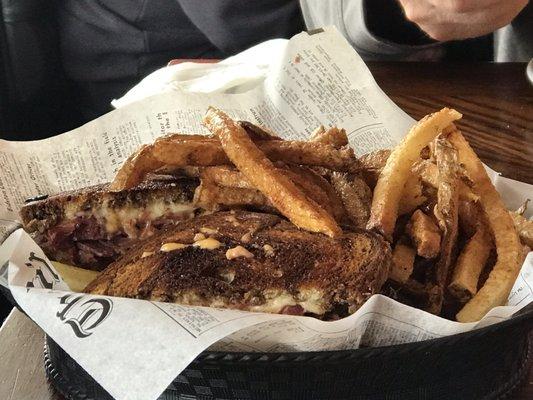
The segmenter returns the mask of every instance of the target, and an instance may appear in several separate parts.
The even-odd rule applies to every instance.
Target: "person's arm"
[[[442,58],[445,52],[443,42],[481,36],[490,33],[507,24],[524,8],[529,0],[356,0],[344,1],[300,0],[307,27],[311,29],[327,25],[335,25],[351,43],[364,59],[371,60],[434,60]]]
[[[275,38],[287,38],[305,29],[298,1],[294,0],[256,0],[252,1],[242,0],[177,0],[182,9],[195,26],[204,34],[211,43],[227,55],[233,54],[265,40]]]
[[[459,40],[478,37],[491,33],[511,23],[524,7],[528,4],[529,0],[398,0],[404,10],[406,18],[416,24],[431,37],[439,41]]]
[[[321,0],[299,0],[308,30],[330,25],[336,26],[361,56],[367,60],[437,60],[443,56],[444,51],[437,42],[431,39],[415,24],[406,19],[402,9],[397,0],[352,0],[348,1],[334,0],[325,1]]]
[[[533,57],[533,2],[530,2],[513,21],[511,24],[499,30],[495,33],[494,48],[494,60],[498,62],[529,62]]]

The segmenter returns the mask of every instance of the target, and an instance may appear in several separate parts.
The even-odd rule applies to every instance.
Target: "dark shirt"
[[[75,83],[85,117],[89,120],[110,110],[110,100],[121,96],[147,74],[167,64],[169,60],[177,58],[225,58],[263,41],[274,38],[288,38],[306,29],[297,0],[101,0],[65,0],[58,3],[58,23],[60,31],[62,61],[67,77]]]

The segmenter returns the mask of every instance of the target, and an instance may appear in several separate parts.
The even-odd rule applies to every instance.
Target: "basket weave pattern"
[[[529,359],[528,334],[533,325],[533,310],[504,322],[475,331],[434,340],[402,345],[346,351],[290,353],[230,353],[204,352],[179,375],[161,396],[160,400],[211,399],[386,399],[503,399],[518,385],[526,374]],[[47,338],[45,365],[50,380],[68,400],[106,400],[111,398],[90,376],[51,339]]]

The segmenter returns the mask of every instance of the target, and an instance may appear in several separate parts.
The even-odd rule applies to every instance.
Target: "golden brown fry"
[[[494,238],[497,256],[497,260],[484,285],[476,294],[460,311],[457,315],[457,320],[461,322],[468,322],[479,321],[491,308],[504,304],[516,279],[521,266],[520,259],[522,252],[522,247],[511,217],[505,207],[498,193],[489,178],[481,162],[464,137],[457,131],[450,134],[449,139],[453,146],[458,150],[459,160],[463,165],[474,184],[473,191],[480,197],[479,201],[488,219],[489,226]]]
[[[200,173],[200,179],[203,181],[210,182],[218,186],[234,188],[249,189],[257,190],[238,170],[233,167],[227,166],[214,166],[203,168]]]
[[[416,246],[417,254],[425,258],[434,258],[439,255],[441,238],[440,232],[437,226],[430,217],[425,214],[420,210],[416,210],[412,215],[410,220],[406,227],[406,232]]]
[[[278,170],[259,148],[250,139],[243,128],[224,113],[211,107],[204,118],[204,122],[208,129],[218,137],[228,157],[252,185],[262,192],[277,209],[297,226],[313,232],[320,232],[332,236],[338,236],[343,232],[332,217],[314,201],[305,196],[302,192],[288,177]],[[283,144],[287,142],[277,142]]]
[[[166,165],[170,165],[178,167],[191,166],[203,166],[226,165],[231,164],[225,153],[223,151],[218,139],[210,137],[204,138],[182,138],[178,135],[174,135],[176,136],[159,138],[154,143],[153,156],[159,161]]]
[[[522,254],[519,259],[519,264],[522,265],[523,265],[524,262],[530,251],[531,253],[532,249],[532,248],[527,245],[522,245]]]
[[[306,176],[305,176],[303,170],[293,166],[279,170],[284,174],[310,199],[311,199],[328,213],[334,217],[336,221],[334,210],[327,194],[323,189]]]
[[[307,167],[290,165],[292,166],[285,166],[280,170],[286,175],[310,198],[323,207],[326,211],[334,216],[337,221],[341,222],[345,214],[341,200],[332,187],[325,179]],[[220,187],[257,190],[238,170],[233,167],[225,166],[204,167],[199,175],[202,182],[211,183]],[[243,192],[246,197],[239,204],[245,206],[245,199],[251,199],[254,203],[249,205],[255,208],[259,202],[255,197]],[[239,192],[225,191],[231,195]],[[227,198],[230,196],[224,193],[223,198]],[[207,203],[205,195],[201,198]],[[226,200],[224,204],[227,205],[229,200]],[[235,204],[235,200],[230,200]]]
[[[411,168],[420,155],[420,151],[451,123],[460,118],[461,114],[451,109],[446,108],[425,117],[413,127],[402,141],[392,152],[380,175],[374,191],[374,196],[371,209],[371,215],[367,227],[383,234],[387,239],[391,240],[398,213],[399,204],[403,189],[410,173]]]
[[[312,131],[309,137],[309,141],[310,139],[311,141],[317,138],[318,138],[324,134],[326,130],[324,126],[322,125],[320,125]]]
[[[348,138],[345,129],[340,129],[336,127],[331,127],[326,130],[323,126],[321,126],[311,134],[310,141],[321,143],[326,145],[330,145],[338,149],[344,146],[348,145]]]
[[[431,299],[429,311],[435,314],[440,314],[444,297],[444,291],[450,276],[450,268],[458,234],[459,180],[459,167],[457,151],[442,134],[434,141],[434,153],[439,173],[439,184],[437,198],[437,202],[434,211],[436,217],[442,233],[441,249],[438,261],[435,268],[432,272],[432,276],[435,287],[430,298]]]
[[[422,181],[425,184],[436,189],[438,188],[438,170],[437,165],[433,163],[428,160],[421,160],[413,165],[413,171],[419,174]],[[464,182],[460,181],[459,184],[459,189],[460,199],[466,201],[477,201],[479,197],[472,192],[472,191]]]
[[[111,186],[112,190],[122,190],[130,188],[140,183],[148,172],[152,172],[163,166],[177,168],[195,166],[231,165],[218,139],[211,136],[174,134],[156,139],[152,145],[147,145],[129,158],[119,170],[115,179]],[[291,141],[284,141],[271,135],[261,128],[249,124],[243,123],[248,129],[253,131],[259,146],[271,160],[295,164],[319,166],[342,171],[355,171],[359,169],[359,164],[351,148],[337,149],[330,145],[318,143]]]
[[[469,240],[461,252],[454,268],[452,280],[448,288],[449,292],[457,299],[462,302],[466,302],[476,294],[480,274],[484,267],[490,254],[492,246],[492,240],[490,235],[484,227],[480,226],[473,236]]]
[[[280,161],[291,164],[318,166],[338,171],[349,172],[356,172],[360,170],[360,164],[352,149],[348,147],[337,149],[330,145],[314,142],[284,141],[266,141],[258,144],[259,147],[270,160],[275,161]]]
[[[301,177],[301,178],[311,182],[319,188],[326,194],[328,203],[331,209],[330,213],[338,223],[344,222],[347,216],[345,208],[341,198],[330,182],[318,173],[308,167],[302,166],[290,165],[286,167]],[[317,199],[311,196],[316,201],[321,204]],[[296,180],[295,183],[299,183]]]
[[[398,214],[402,215],[410,213],[427,201],[427,197],[423,195],[422,183],[418,175],[411,171],[410,175],[404,187],[402,196],[400,200]]]
[[[250,137],[253,141],[270,140],[284,140],[278,136],[271,131],[263,127],[259,126],[247,121],[237,121],[246,131]]]
[[[416,254],[416,251],[412,247],[399,243],[394,247],[392,255],[393,261],[392,268],[390,273],[389,278],[397,282],[402,283],[407,282],[413,271],[414,262]]]
[[[525,215],[524,214],[527,210],[528,204],[530,201],[530,199],[526,199],[522,205],[516,210],[516,214],[517,213],[521,215]]]
[[[332,146],[319,143],[309,142],[274,140],[264,140],[257,143],[258,147],[264,152],[267,157],[273,161],[304,165],[321,166],[334,170],[347,171],[358,171],[360,165],[351,148],[336,149]],[[181,139],[178,135],[172,138],[157,139],[154,145],[154,157],[165,164],[177,166],[193,165],[198,166],[229,165],[230,161],[224,152],[220,143],[216,138],[196,139]]]
[[[268,211],[275,210],[263,194],[257,190],[253,189],[226,187],[217,186],[211,183],[202,182],[197,188],[195,192],[194,203],[197,206],[206,210],[214,211],[225,208],[246,207],[250,207]]]
[[[344,173],[334,172],[330,174],[330,180],[335,190],[339,195],[341,199],[349,219],[354,226],[360,228],[364,228],[368,220],[370,211],[370,205],[372,194],[370,189],[362,179],[356,176],[350,177]]]
[[[524,216],[517,212],[510,212],[511,217],[513,221],[515,227],[519,235],[521,242],[533,249],[533,221],[525,218]]]
[[[462,230],[468,237],[472,237],[479,228],[481,226],[486,229],[487,225],[486,221],[486,217],[483,212],[483,211],[478,203],[471,201],[459,201],[459,223]]]
[[[372,188],[374,188],[376,184],[380,174],[386,163],[388,158],[391,154],[391,150],[386,149],[369,152],[358,159],[361,164],[361,171],[363,178],[368,185]]]
[[[163,163],[157,160],[153,156],[153,149],[152,145],[143,145],[125,161],[118,171],[115,177],[109,186],[109,191],[119,191],[130,188],[141,182],[146,174],[163,166]]]

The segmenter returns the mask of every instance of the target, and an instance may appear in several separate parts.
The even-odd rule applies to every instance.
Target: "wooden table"
[[[378,84],[400,107],[413,117],[418,119],[430,112],[446,106],[455,108],[463,114],[463,118],[458,125],[483,161],[495,170],[510,178],[533,184],[533,88],[526,79],[526,63],[492,63],[443,65],[438,63],[376,63],[368,64]]]
[[[465,115],[459,125],[483,160],[490,166],[508,177],[525,181],[533,184],[533,89],[526,80],[524,64],[482,64],[444,65],[436,63],[374,63],[368,63],[378,83],[393,100],[416,119],[443,106],[453,106]],[[39,328],[18,311],[14,311],[0,330],[0,399],[15,400],[58,400],[62,399],[46,382],[43,367],[43,333]],[[533,399],[533,369],[522,388],[509,399],[515,400]]]

